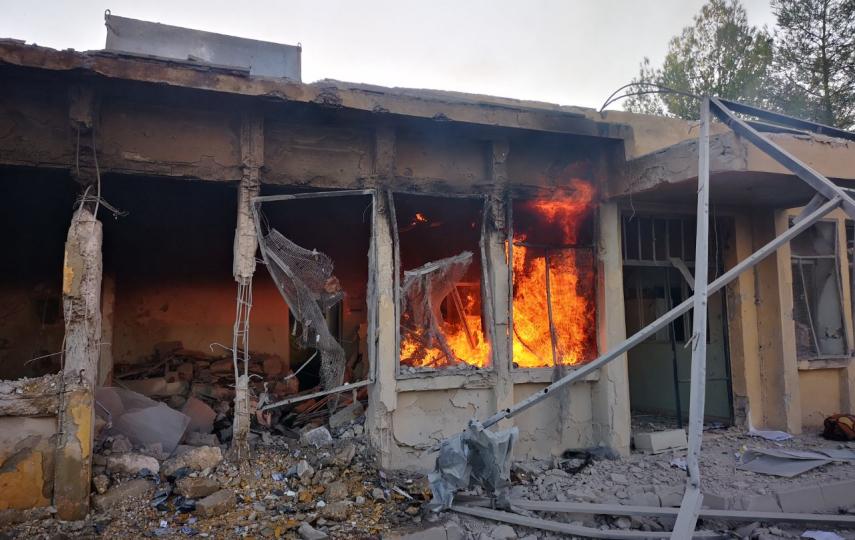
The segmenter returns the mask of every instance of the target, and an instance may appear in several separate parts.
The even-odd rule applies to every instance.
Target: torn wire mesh
[[[429,363],[425,357],[433,350],[439,350],[445,358],[434,365],[458,365],[461,361],[455,355],[443,332],[444,319],[440,309],[444,299],[455,290],[457,284],[464,276],[472,260],[473,254],[467,250],[455,256],[430,262],[413,270],[405,271],[401,297],[402,309],[401,322],[402,342],[419,344],[417,348],[402,355],[401,362],[420,366]]]
[[[337,279],[333,274],[334,265],[330,257],[316,250],[308,250],[289,240],[276,229],[272,229],[264,236],[259,228],[259,243],[270,273],[276,285],[302,329],[300,344],[303,348],[315,348],[321,353],[321,382],[324,389],[335,388],[343,383],[345,360],[344,350],[331,333],[323,313],[341,301],[344,295]]]

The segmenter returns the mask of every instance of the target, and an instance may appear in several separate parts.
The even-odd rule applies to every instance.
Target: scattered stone
[[[615,525],[620,529],[625,530],[630,529],[632,523],[630,519],[624,516],[621,516],[615,520]]]
[[[314,468],[305,460],[301,460],[296,466],[296,476],[300,479],[301,483],[305,484],[311,481],[311,478],[314,476],[315,472]]]
[[[145,479],[134,479],[127,482],[114,486],[102,495],[93,496],[93,504],[96,509],[100,511],[104,511],[113,507],[130,498],[141,497],[148,494],[152,490],[153,485]]]
[[[124,453],[108,456],[106,465],[107,469],[110,473],[122,473],[130,475],[136,475],[144,469],[148,470],[155,474],[159,472],[160,466],[157,460],[150,456],[133,453]]]
[[[517,534],[511,526],[506,524],[502,524],[497,526],[493,528],[490,535],[492,539],[499,540],[511,540],[517,538]]]
[[[372,499],[376,501],[379,500],[385,500],[385,495],[384,490],[378,487],[376,487],[372,489],[371,495]]]
[[[333,501],[338,501],[343,500],[347,498],[349,494],[348,489],[345,483],[340,481],[336,481],[326,486],[325,495],[328,500]]]
[[[99,495],[105,493],[109,487],[110,481],[108,477],[104,474],[100,474],[93,477],[92,482],[93,486],[95,490]]]
[[[186,467],[195,470],[200,471],[204,469],[216,467],[223,459],[223,455],[221,449],[217,446],[204,446],[200,447],[193,447],[188,450],[181,449],[181,453],[175,457],[171,458],[163,463],[162,469],[163,475],[168,477],[173,475],[179,469]]]
[[[211,517],[225,513],[232,509],[236,503],[236,499],[235,492],[229,489],[224,489],[210,495],[196,502],[196,512],[204,517]]]
[[[191,499],[196,499],[208,496],[220,490],[220,485],[218,481],[212,478],[200,477],[185,477],[177,481],[175,485],[175,489],[178,494]]]
[[[306,522],[302,522],[298,529],[298,533],[303,540],[324,540],[328,538],[328,535],[325,533],[316,529]]]
[[[345,467],[349,465],[352,461],[355,456],[356,452],[356,448],[354,444],[349,442],[346,442],[336,451],[335,456],[335,462],[340,465]]]
[[[610,476],[612,481],[616,484],[625,485],[629,484],[628,483],[628,479],[624,474],[616,473],[612,473]]]
[[[321,510],[321,514],[324,518],[335,521],[343,521],[347,519],[349,507],[346,501],[338,501],[326,505]]]
[[[194,431],[186,433],[183,441],[185,445],[194,446],[219,446],[219,441],[214,433],[203,433]]]
[[[330,428],[335,429],[346,425],[360,417],[364,414],[364,408],[361,402],[355,400],[352,404],[338,411],[330,416],[329,423]]]
[[[306,431],[302,436],[302,443],[306,445],[311,445],[318,448],[331,445],[333,442],[332,436],[326,427],[322,426]]]
[[[119,453],[132,452],[133,446],[129,439],[123,435],[119,434],[114,436],[110,448],[112,453]]]

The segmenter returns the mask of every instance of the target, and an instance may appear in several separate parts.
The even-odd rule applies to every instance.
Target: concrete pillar
[[[623,287],[620,224],[620,212],[615,202],[605,202],[600,205],[598,213],[597,272],[597,295],[598,343],[600,352],[604,352],[626,339]],[[599,380],[592,384],[592,433],[595,443],[609,446],[623,455],[628,455],[630,447],[630,410],[627,359],[625,354],[600,369]]]
[[[376,454],[381,467],[389,467],[392,461],[393,451],[392,415],[397,406],[397,383],[396,378],[398,353],[396,338],[398,321],[396,316],[394,286],[394,254],[390,212],[386,193],[382,189],[383,185],[393,181],[395,168],[395,134],[393,128],[382,126],[375,132],[375,150],[374,163],[380,189],[376,195],[372,227],[374,258],[373,268],[374,288],[375,316],[376,322],[373,334],[373,343],[369,344],[370,361],[372,365],[374,382],[369,388],[369,404],[366,421],[370,443]]]
[[[54,504],[61,520],[77,520],[84,518],[88,512],[90,487],[94,416],[93,397],[100,353],[101,321],[100,305],[102,270],[102,226],[87,208],[81,207],[74,215],[67,238],[63,271],[63,305],[65,325],[64,367],[62,373],[62,390],[58,418],[58,434],[55,459]]]
[[[113,366],[113,346],[114,324],[115,298],[116,286],[114,274],[110,273],[103,276],[102,284],[101,305],[101,344],[99,361],[97,382],[98,386],[108,386],[112,385]]]
[[[513,382],[511,373],[512,351],[510,328],[510,288],[508,263],[505,252],[508,229],[506,201],[507,171],[506,163],[509,152],[509,145],[506,140],[492,141],[490,169],[493,190],[487,201],[489,205],[488,220],[483,241],[489,270],[486,282],[492,296],[493,303],[492,322],[492,343],[494,367],[498,379],[493,390],[493,412],[511,407],[514,403]],[[501,421],[498,428],[507,429],[513,425],[513,418]]]
[[[755,301],[755,269],[742,274],[726,288],[729,336],[729,347],[730,353],[735,420],[737,424],[748,423],[749,417],[752,425],[759,426],[763,424],[763,405],[760,363],[758,355],[757,308]],[[732,240],[725,253],[724,261],[727,270],[754,253],[753,235],[750,215],[740,214],[734,217]]]
[[[258,246],[257,233],[252,211],[252,199],[260,194],[260,169],[263,164],[264,154],[263,117],[252,112],[243,114],[240,134],[242,165],[242,175],[238,189],[237,222],[234,241],[233,275],[238,285],[237,290],[235,332],[233,338],[233,356],[236,385],[234,423],[233,421],[232,457],[237,460],[247,457],[249,453],[248,437],[251,423],[249,401],[248,376],[246,363],[249,346],[249,319],[251,307],[247,300],[252,297],[246,293],[251,289],[256,263],[256,253]]]

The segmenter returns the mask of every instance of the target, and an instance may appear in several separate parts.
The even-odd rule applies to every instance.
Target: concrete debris
[[[659,453],[674,450],[686,449],[688,445],[686,433],[683,429],[676,429],[662,431],[641,433],[635,434],[633,438],[636,449],[653,453]]]
[[[201,477],[185,477],[176,481],[175,486],[175,492],[189,499],[194,499],[206,497],[220,490],[220,482],[213,478]]]
[[[203,446],[201,447],[189,447],[175,457],[169,459],[162,464],[162,471],[164,476],[169,477],[174,475],[176,471],[185,467],[193,470],[200,471],[217,466],[223,459],[223,453],[219,447]]]
[[[212,494],[196,502],[195,508],[197,513],[204,517],[211,517],[225,513],[232,509],[236,503],[236,497],[235,492],[229,489],[223,489]]]
[[[217,413],[205,403],[197,398],[191,396],[186,401],[181,411],[191,419],[186,429],[191,432],[197,432],[205,434],[210,434],[213,429],[214,420],[216,419]]]
[[[364,414],[364,408],[361,402],[357,401],[352,404],[331,415],[329,421],[329,425],[332,430],[346,425],[352,422]]]
[[[317,448],[331,445],[333,441],[332,437],[328,429],[324,426],[320,426],[304,433],[301,437],[303,444],[311,445]]]
[[[134,479],[127,482],[115,486],[106,491],[103,495],[98,495],[93,498],[93,504],[96,510],[102,511],[113,508],[129,499],[133,499],[145,497],[149,492],[153,491],[153,484],[144,479]]]
[[[110,481],[109,477],[104,474],[98,474],[93,477],[92,482],[94,488],[97,494],[104,494],[109,487]]]
[[[316,529],[306,522],[302,522],[298,529],[298,533],[303,540],[325,540],[330,537],[327,534]]]
[[[134,476],[145,470],[147,470],[154,474],[160,473],[160,465],[156,458],[140,454],[126,453],[125,454],[111,455],[107,457],[106,466],[107,470],[111,473],[123,473],[129,475]]]

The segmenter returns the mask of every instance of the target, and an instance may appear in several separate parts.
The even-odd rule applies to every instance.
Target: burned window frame
[[[488,195],[482,194],[419,192],[397,189],[386,189],[384,194],[389,211],[389,223],[392,234],[393,252],[395,329],[395,376],[397,380],[419,378],[430,376],[461,375],[476,373],[485,374],[496,371],[497,362],[502,360],[498,358],[495,345],[493,293],[490,283],[486,246],[487,226],[490,208],[490,200]],[[481,228],[479,238],[479,255],[481,263],[480,277],[481,297],[481,315],[485,332],[485,337],[490,345],[490,365],[482,368],[471,366],[428,368],[420,368],[411,372],[402,370],[401,355],[401,301],[402,297],[401,284],[402,271],[401,267],[400,242],[395,201],[395,195],[430,197],[436,199],[476,199],[481,201]]]
[[[365,380],[345,382],[339,387],[323,390],[321,394],[328,394],[341,391],[345,389],[354,389],[374,383],[378,375],[377,371],[379,363],[377,359],[377,331],[379,308],[379,294],[376,275],[377,259],[376,225],[380,216],[377,202],[378,194],[375,189],[341,189],[343,190],[307,192],[273,195],[268,195],[253,197],[251,204],[256,232],[261,231],[262,219],[261,205],[265,203],[343,197],[355,197],[364,196],[370,198],[371,212],[367,276],[366,291],[365,297],[367,313],[366,320],[367,330],[366,339],[368,366]],[[290,322],[292,315],[286,300],[282,298],[288,312]],[[264,255],[261,243],[259,243],[259,249]],[[340,335],[335,338],[341,343]],[[341,308],[340,301],[337,307]]]
[[[789,246],[789,261],[790,281],[788,291],[791,296],[792,316],[794,328],[794,353],[797,361],[818,362],[851,358],[853,351],[846,311],[847,307],[845,299],[842,264],[851,264],[850,255],[845,260],[841,255],[841,241],[848,242],[847,224],[843,222],[843,233],[841,237],[841,223],[839,219],[828,218],[819,220],[802,234],[806,233],[821,224],[830,226],[834,236],[833,241],[834,252],[829,254],[803,255],[794,255],[793,242]],[[836,296],[842,336],[842,353],[823,353],[818,334],[820,330],[815,322],[817,318],[811,306],[810,293],[804,274],[805,264],[817,265],[822,260],[830,260],[834,262],[834,276],[837,292]],[[799,334],[796,327],[800,322],[809,328],[810,341],[812,350],[808,353],[799,344]],[[795,218],[794,214],[788,214],[786,220],[787,226],[792,228]],[[807,322],[798,320],[800,309],[807,317]],[[814,298],[818,291],[813,291]],[[801,288],[801,294],[796,290]]]
[[[514,239],[514,201],[537,200],[543,198],[541,193],[535,190],[520,187],[514,190],[509,190],[505,198],[506,228],[506,260],[508,280],[507,289],[508,317],[507,346],[508,350],[506,359],[511,373],[545,373],[555,369],[554,360],[548,359],[554,364],[537,367],[518,367],[514,360],[514,276],[513,261]],[[593,303],[594,311],[593,317],[596,322],[600,308],[596,290],[599,282],[598,277],[597,250],[599,235],[598,217],[600,209],[598,204],[594,201],[590,218],[593,225],[591,245],[563,246],[562,249],[590,251],[592,264],[592,274],[594,282],[595,298]],[[560,365],[562,369],[572,370],[584,366],[587,362],[573,365]],[[596,339],[597,353],[599,355],[599,338]],[[555,191],[562,191],[561,187]]]

